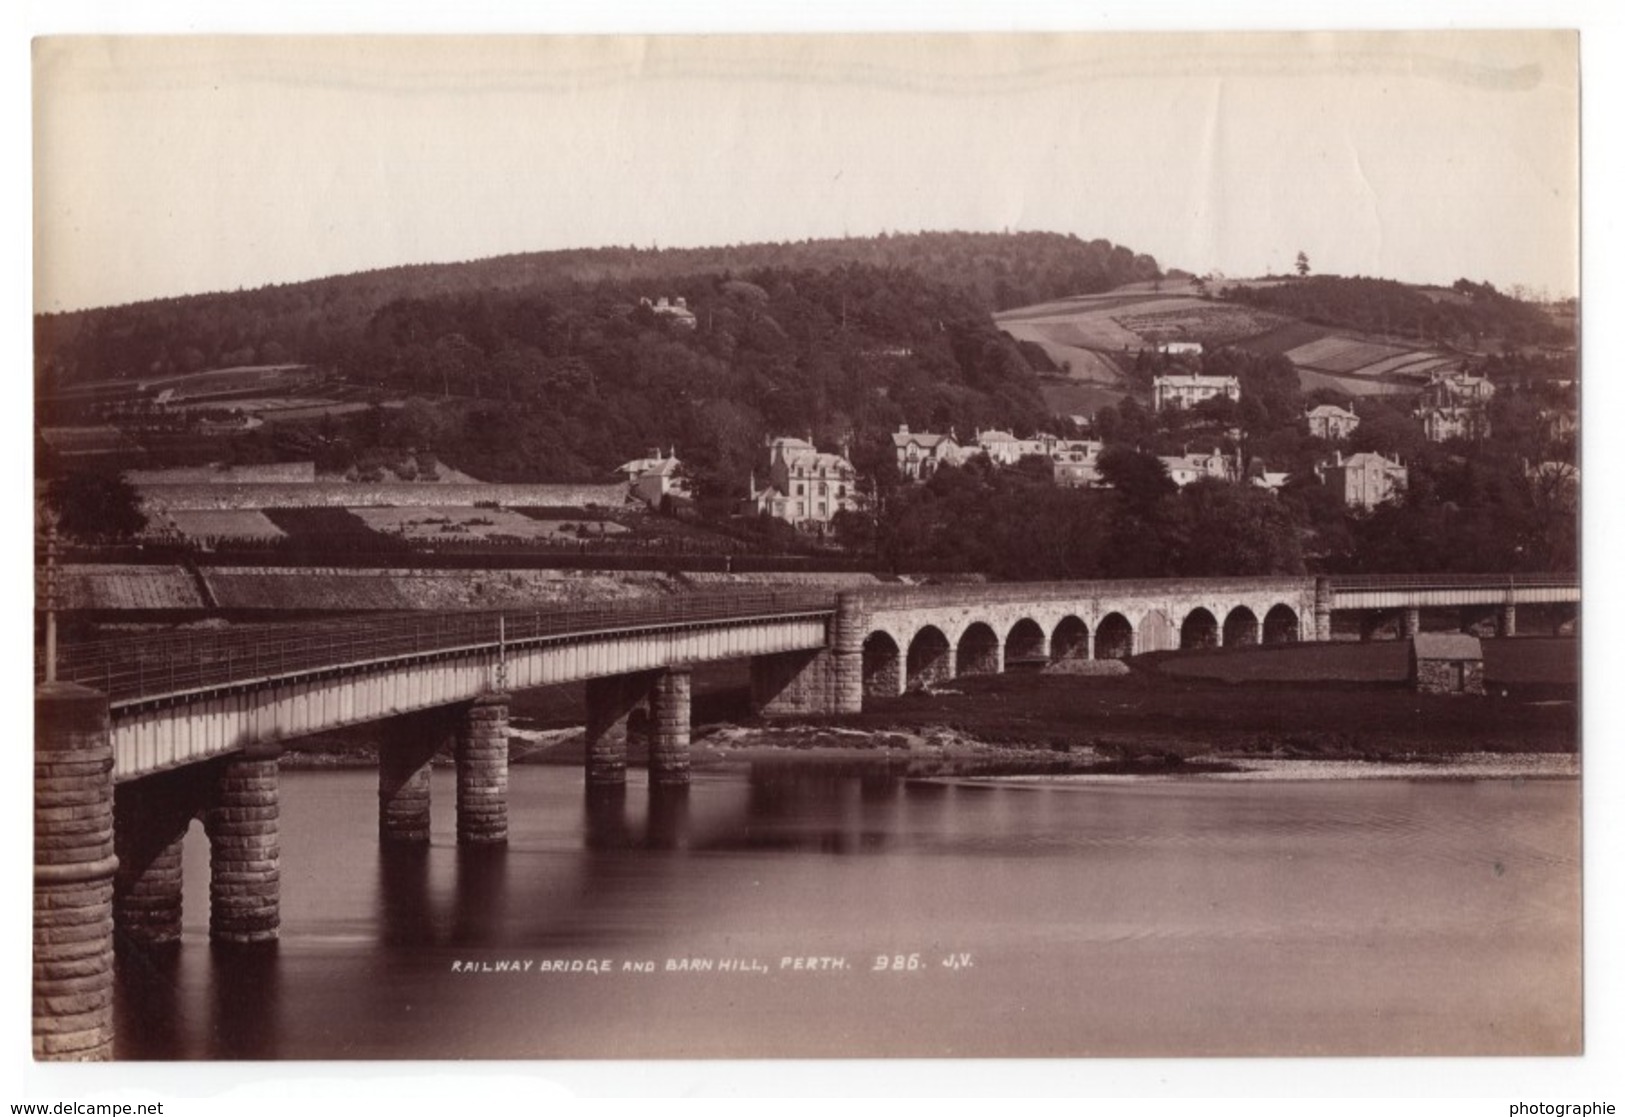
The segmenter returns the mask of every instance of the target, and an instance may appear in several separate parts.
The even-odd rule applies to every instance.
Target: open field
[[[259,510],[239,510],[198,510],[169,512],[164,517],[177,531],[191,539],[225,538],[242,539],[273,539],[286,537],[286,533]]]
[[[1103,406],[1114,406],[1130,394],[1124,387],[1112,388],[1093,383],[1081,383],[1060,377],[1045,377],[1040,379],[1039,390],[1051,415],[1066,416],[1076,415],[1091,416]]]
[[[1354,376],[1342,376],[1298,368],[1298,374],[1301,390],[1308,392],[1320,388],[1328,388],[1350,396],[1379,396],[1415,394],[1416,386],[1384,380],[1370,379]]]
[[[573,541],[627,533],[627,528],[611,521],[576,519],[539,519],[506,509],[445,506],[400,508],[372,507],[352,509],[352,513],[373,530],[412,540],[511,538],[533,540],[548,539]],[[579,529],[583,524],[588,530],[584,536]]]
[[[1060,317],[1081,313],[1107,312],[1158,300],[1167,297],[1159,293],[1145,292],[1126,293],[1121,290],[1108,293],[1078,296],[995,313],[994,318],[1001,326],[1008,322]]]
[[[1324,327],[1301,321],[1288,321],[1266,332],[1238,342],[1236,347],[1263,356],[1282,354],[1328,336],[1331,331]]]
[[[1048,342],[1067,346],[1118,351],[1125,349],[1134,350],[1148,345],[1146,339],[1120,325],[1111,314],[1104,312],[1078,311],[1065,316],[1034,320],[1014,324],[1024,329],[1028,339],[1043,344]]]
[[[1407,354],[1408,350],[1398,347],[1365,341],[1338,335],[1325,337],[1290,350],[1284,355],[1296,365],[1333,373],[1350,373],[1376,363]]]
[[[1015,329],[1006,331],[1019,340],[1033,342],[1041,346],[1058,368],[1066,369],[1065,376],[1075,381],[1105,386],[1119,386],[1123,380],[1121,371],[1109,356],[1093,350],[1049,340],[1040,329],[1027,329],[1018,324]]]
[[[1402,374],[1437,365],[1441,359],[1437,354],[1427,351],[1407,351],[1365,366],[1360,369],[1360,375],[1373,378],[1396,374]]]
[[[380,537],[369,525],[352,511],[341,507],[291,507],[287,508],[268,508],[260,510],[283,532],[295,538],[319,538],[326,542],[336,538],[351,538],[358,547],[371,548],[380,545]]]
[[[1262,356],[1284,355],[1297,368],[1302,389],[1328,388],[1352,396],[1412,393],[1429,373],[1460,363],[1460,357],[1394,340],[1297,321],[1235,302],[1199,298],[1191,285],[1168,282],[1160,292],[1149,283],[1102,294],[1063,299],[1001,312],[994,317],[999,327],[1016,340],[1038,344],[1058,367],[1068,367],[1071,379],[1112,391],[1083,398],[1046,382],[1043,392],[1053,414],[1084,414],[1128,394],[1126,381],[1112,357],[1167,341],[1198,341],[1206,347],[1234,346]],[[1243,286],[1272,285],[1287,281],[1278,278],[1244,282]]]
[[[1146,309],[1117,316],[1118,323],[1151,342],[1187,340],[1197,341],[1209,348],[1225,346],[1270,330],[1281,322],[1280,316],[1241,305],[1198,299],[1182,299],[1148,304]]]
[[[109,379],[77,383],[63,391],[61,395],[95,394],[111,390],[118,391],[142,390],[153,391],[171,391],[173,399],[183,399],[212,394],[247,391],[259,388],[279,388],[311,378],[308,366],[292,364],[273,365],[240,366],[138,379]]]
[[[1181,284],[1172,291],[1085,297],[1007,311],[995,316],[999,326],[1018,340],[1034,341],[1050,351],[1054,347],[1130,352],[1168,340],[1195,340],[1209,346],[1224,345],[1268,331],[1282,322],[1280,316],[1237,304],[1201,298]],[[1051,354],[1058,364],[1064,358]]]

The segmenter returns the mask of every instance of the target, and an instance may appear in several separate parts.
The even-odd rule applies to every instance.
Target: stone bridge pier
[[[858,596],[849,592],[839,595],[828,646],[819,649],[758,656],[751,659],[751,708],[760,716],[817,715],[860,712],[867,685],[865,630],[861,603]]]
[[[651,784],[669,787],[686,785],[690,778],[690,752],[692,681],[691,667],[679,664],[667,669],[589,679],[586,685],[586,779],[589,789],[625,785],[627,758],[627,742],[634,715],[645,714]]]
[[[156,774],[120,784],[115,795],[116,844],[120,865],[115,881],[114,916],[121,943],[147,949],[177,942],[181,935],[183,845],[194,820],[201,820],[210,850],[210,937],[215,942],[241,945],[276,941],[280,923],[280,878],[278,744],[262,744],[207,764]]]
[[[54,1061],[105,1061],[113,1056],[114,877],[118,862],[114,850],[113,758],[106,697],[69,683],[45,683],[35,693],[32,1048],[35,1059]]]
[[[379,723],[379,840],[393,844],[427,844],[431,835],[431,770],[434,757],[450,752],[456,763],[456,832],[460,846],[500,845],[508,839],[508,694],[490,693],[470,702],[401,715]]]

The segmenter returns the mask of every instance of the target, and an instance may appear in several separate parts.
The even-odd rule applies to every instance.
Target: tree
[[[1098,470],[1103,482],[1116,490],[1130,509],[1142,510],[1175,493],[1178,489],[1169,477],[1165,465],[1156,457],[1119,446],[1107,448],[1100,456]]]
[[[135,489],[121,477],[87,473],[71,473],[52,481],[47,489],[46,503],[57,516],[59,528],[63,533],[85,539],[108,538],[129,538],[145,528],[147,519],[140,507],[140,499]]]
[[[1243,576],[1303,573],[1298,525],[1289,506],[1271,494],[1251,486],[1205,478],[1188,485],[1179,495],[1189,544],[1179,574],[1201,576]]]
[[[1295,263],[1295,269],[1300,277],[1307,277],[1310,271],[1310,263],[1306,253],[1300,250],[1297,255]]]

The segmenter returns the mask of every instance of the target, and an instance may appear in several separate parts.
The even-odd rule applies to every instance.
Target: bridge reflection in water
[[[617,795],[588,795],[579,769],[524,765],[513,769],[513,827],[506,847],[457,848],[453,819],[439,821],[429,846],[378,845],[369,813],[373,782],[365,771],[286,772],[283,942],[247,950],[208,949],[206,850],[191,848],[184,937],[163,971],[127,965],[120,976],[121,1058],[518,1058],[857,1055],[1475,1054],[1575,1050],[1579,1018],[1579,785],[1565,781],[1031,784],[913,781],[881,768],[796,758],[697,778],[665,823],[642,771]],[[611,974],[454,974],[453,962],[612,961]],[[668,973],[668,959],[760,959],[767,974]],[[870,972],[875,954],[920,951],[929,969],[897,978]],[[818,975],[779,969],[783,956],[845,956],[850,971]],[[950,951],[971,953],[975,966],[957,974],[936,964]],[[434,772],[435,793],[450,793],[454,772]],[[653,962],[654,973],[625,973],[625,962]]]

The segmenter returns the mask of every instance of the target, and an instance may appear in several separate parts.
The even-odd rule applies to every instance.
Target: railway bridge
[[[688,782],[691,670],[697,663],[749,659],[752,705],[764,715],[854,713],[869,699],[943,679],[1059,660],[1120,658],[1146,651],[1330,639],[1335,611],[1398,618],[1402,631],[1416,632],[1421,609],[1460,609],[1464,620],[1490,609],[1504,635],[1514,633],[1518,604],[1578,604],[1580,583],[1572,576],[1237,578],[869,588],[845,592],[729,592],[560,611],[423,614],[230,629],[65,645],[35,689],[35,1054],[44,1059],[110,1058],[113,937],[143,949],[179,940],[182,843],[193,821],[200,818],[211,848],[210,938],[235,945],[275,941],[279,927],[278,754],[287,739],[377,722],[380,841],[407,844],[429,841],[429,762],[446,747],[456,757],[456,835],[463,846],[501,845],[507,838],[507,696],[514,690],[570,682],[586,684],[585,782],[589,790],[624,787],[629,728],[646,724],[651,787],[681,787]]]

